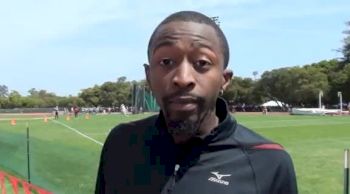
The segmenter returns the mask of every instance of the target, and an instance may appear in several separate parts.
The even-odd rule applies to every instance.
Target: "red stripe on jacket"
[[[261,145],[256,145],[252,147],[255,149],[263,149],[278,150],[284,150],[284,149],[281,145],[277,144],[259,144]]]

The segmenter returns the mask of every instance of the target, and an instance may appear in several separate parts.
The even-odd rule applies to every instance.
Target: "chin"
[[[168,130],[170,134],[175,135],[192,136],[198,132],[200,124],[200,117],[198,111],[190,112],[174,111],[170,111],[169,109],[166,111],[164,111],[165,115],[164,115],[167,125]]]
[[[170,134],[177,135],[182,135],[191,136],[197,133],[198,132],[199,124],[198,120],[192,120],[188,119],[186,120],[171,120],[167,121],[168,130]]]
[[[183,113],[179,112],[175,114],[168,114],[167,118],[168,118],[169,121],[175,121],[192,122],[197,122],[198,118],[198,117],[197,113]]]

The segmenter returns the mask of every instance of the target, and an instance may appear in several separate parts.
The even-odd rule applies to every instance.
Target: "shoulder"
[[[284,148],[283,146],[247,128],[241,125],[237,125],[236,132],[235,130],[234,137],[235,139],[246,152],[252,161],[253,165],[257,165],[263,168],[267,166],[281,167],[281,165],[285,167],[292,166],[292,161],[290,156]]]
[[[110,135],[119,134],[117,133],[123,132],[130,131],[128,132],[142,131],[148,128],[148,127],[152,127],[155,126],[155,123],[158,117],[158,115],[152,115],[152,116],[139,120],[134,121],[126,123],[122,123],[116,126],[111,130]]]
[[[274,144],[274,142],[253,131],[250,129],[239,124],[237,124],[237,126],[233,135],[233,136],[238,143],[243,147],[252,147],[257,145],[266,144]]]
[[[234,136],[236,140],[240,143],[245,153],[254,172],[255,177],[257,182],[256,183],[258,186],[261,193],[280,193],[293,194],[297,193],[296,178],[293,164],[292,159],[288,152],[279,144],[268,139],[245,127],[238,124]]]
[[[133,144],[133,142],[135,143],[141,140],[142,138],[143,137],[149,133],[153,133],[155,129],[155,123],[158,117],[158,115],[154,115],[140,120],[130,122],[128,123],[123,123],[118,125],[111,130],[106,139],[104,147],[112,146],[116,146],[120,145],[124,147],[129,144]]]

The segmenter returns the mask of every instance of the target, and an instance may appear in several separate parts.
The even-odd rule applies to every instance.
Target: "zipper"
[[[162,194],[171,194],[175,186],[177,177],[177,174],[180,168],[180,165],[178,164],[176,164],[174,168],[174,171],[172,176],[170,177],[163,190],[161,193]]]

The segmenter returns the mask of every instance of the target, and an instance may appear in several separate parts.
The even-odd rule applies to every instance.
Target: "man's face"
[[[201,24],[193,22],[171,22],[161,26],[155,36],[154,40],[151,44],[149,60],[150,64],[146,69],[146,76],[152,91],[163,112],[169,131],[174,134],[195,134],[200,127],[202,122],[210,115],[215,114],[215,108],[216,100],[220,91],[228,85],[230,78],[224,68],[223,54],[219,39],[213,27],[206,24]]]

